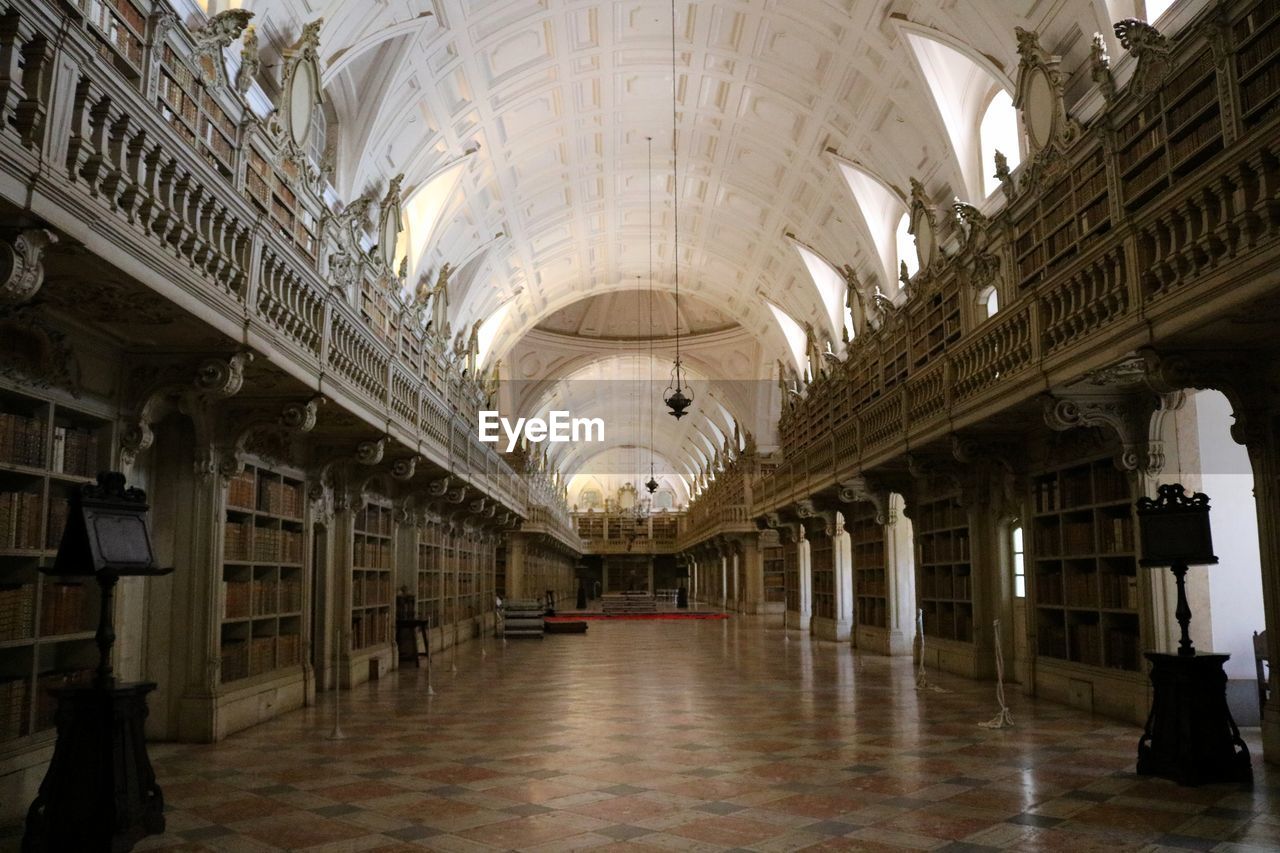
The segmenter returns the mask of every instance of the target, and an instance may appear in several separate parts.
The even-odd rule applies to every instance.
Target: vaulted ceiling
[[[590,357],[550,332],[613,340],[632,338],[645,302],[624,292],[648,288],[652,226],[653,286],[661,293],[675,289],[675,217],[678,209],[682,332],[714,333],[712,342],[749,360],[734,378],[767,380],[775,360],[787,357],[787,342],[766,299],[801,323],[829,331],[830,314],[786,232],[837,265],[851,264],[870,286],[885,275],[833,154],[861,164],[890,186],[905,189],[914,176],[940,201],[964,194],[966,176],[948,142],[946,127],[903,28],[926,31],[1009,76],[1017,66],[1015,25],[1037,30],[1077,84],[1091,33],[1108,30],[1118,0],[678,0],[675,4],[675,112],[673,129],[671,3],[663,0],[245,0],[266,43],[287,47],[307,21],[320,17],[326,95],[336,121],[338,197],[381,192],[390,176],[403,172],[408,197],[470,149],[432,234],[420,269],[429,275],[441,262],[471,261],[450,300],[455,330],[501,314],[488,358],[509,363],[533,333],[546,373],[528,380],[556,379],[553,369]],[[761,399],[741,399],[729,408],[767,444],[771,406]],[[657,334],[669,337],[676,314],[671,305]],[[599,356],[617,360],[616,347]]]

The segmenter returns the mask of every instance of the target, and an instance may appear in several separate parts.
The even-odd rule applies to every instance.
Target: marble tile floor
[[[320,706],[284,716],[213,745],[155,745],[151,751],[168,804],[168,832],[136,847],[148,851],[442,851],[995,850],[1275,850],[1280,848],[1280,772],[1261,765],[1254,731],[1256,785],[1189,788],[1133,775],[1138,728],[1010,693],[1016,728],[991,732],[976,725],[995,712],[992,686],[939,674],[933,680],[948,692],[916,692],[910,660],[883,658],[761,627],[752,617],[723,622],[593,622],[587,635],[550,636],[541,641],[473,643],[458,650],[456,675],[445,652],[432,679],[436,695],[428,698],[426,671],[406,669],[342,695],[343,740],[330,740],[334,694],[322,694]],[[13,829],[3,843],[17,847]]]

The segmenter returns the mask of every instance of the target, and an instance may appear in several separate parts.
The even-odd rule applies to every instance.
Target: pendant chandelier
[[[653,179],[652,156],[652,137],[647,137],[648,149],[648,248],[649,276],[647,296],[649,357],[648,361],[649,379],[649,390],[653,389],[654,342],[653,333]],[[650,477],[644,486],[650,495],[655,493],[659,485],[654,476],[655,437],[654,432],[654,407],[651,403],[649,413],[649,435]]]
[[[693,402],[693,389],[688,387],[680,355],[679,267],[680,263],[679,224],[678,210],[679,202],[678,141],[677,115],[678,83],[676,64],[676,9],[675,0],[671,1],[671,52],[673,129],[672,134],[673,162],[674,283],[675,323],[675,356],[670,382],[663,395],[664,402],[670,410],[670,414],[679,421]]]

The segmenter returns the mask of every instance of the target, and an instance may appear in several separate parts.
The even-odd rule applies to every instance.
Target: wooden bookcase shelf
[[[783,550],[782,545],[769,545],[762,548],[764,602],[770,603],[786,604],[786,583]]]
[[[919,369],[943,353],[947,347],[957,342],[961,333],[960,304],[959,288],[953,286],[940,293],[931,294],[925,305],[913,313],[911,362],[913,369]]]
[[[603,539],[605,527],[603,513],[588,512],[576,516],[577,530],[581,538],[598,540]]]
[[[98,471],[110,467],[113,443],[111,419],[54,400],[0,386],[0,745],[52,729],[54,706],[48,688],[87,681],[98,658],[93,640],[99,604],[98,586],[88,579],[53,579],[40,574],[39,569],[52,564],[60,543],[71,490],[92,480]]]
[[[304,493],[302,480],[265,467],[246,465],[245,470],[228,482],[223,527],[222,600],[220,651],[222,683],[229,683],[302,664],[304,525],[303,521]]]
[[[416,576],[416,606],[417,618],[429,622],[430,627],[437,627],[442,624],[444,591],[442,531],[438,526],[433,525],[420,529],[418,540]]]
[[[887,625],[887,567],[884,528],[875,521],[874,509],[863,503],[866,509],[857,509],[852,515],[852,520],[846,526],[850,534],[855,591],[857,625],[885,629]]]
[[[836,618],[835,591],[834,543],[831,536],[820,535],[810,538],[811,577],[812,589],[812,615],[817,618],[832,620]]]
[[[1131,211],[1145,206],[1174,184],[1176,180],[1223,148],[1223,132],[1217,76],[1211,50],[1206,47],[1178,70],[1116,130],[1117,164],[1124,206]]]
[[[786,610],[798,613],[800,609],[799,564],[799,552],[797,543],[793,542],[782,545],[782,553]]]
[[[1280,7],[1271,0],[1261,0],[1233,23],[1233,34],[1236,44],[1235,70],[1239,88],[1241,120],[1247,130],[1266,120],[1280,108]]]
[[[157,101],[161,114],[178,135],[196,150],[228,180],[232,179],[237,141],[237,123],[210,93],[195,71],[169,45],[165,45],[161,54],[157,95]]]
[[[392,510],[389,505],[371,500],[356,513],[353,538],[352,562],[351,631],[351,650],[357,651],[387,644],[392,640],[391,620],[392,616],[394,549]]]
[[[1038,655],[1087,665],[1134,671],[1140,668],[1139,588],[1135,545],[1132,489],[1128,477],[1114,467],[1110,459],[1099,459],[1043,473],[1032,478],[1033,527],[1031,540],[1032,560],[1031,592],[1035,600],[1037,649]]]
[[[1032,287],[1061,265],[1076,257],[1082,241],[1108,230],[1111,224],[1110,198],[1104,150],[1099,145],[1086,153],[1055,185],[1042,195],[1035,209],[1018,223],[1013,242],[1016,272],[1020,288]]]
[[[973,638],[972,569],[970,561],[970,532],[967,512],[954,495],[921,503],[912,518],[915,532],[917,583],[917,597],[923,613],[925,635],[936,638],[971,643]]]

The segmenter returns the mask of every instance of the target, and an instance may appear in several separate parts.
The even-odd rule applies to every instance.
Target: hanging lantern
[[[689,386],[687,395],[684,385],[683,369],[679,358],[676,358],[672,373],[672,381],[664,393],[664,402],[670,410],[669,414],[678,420],[685,415],[686,411],[693,402],[693,389]]]
[[[647,491],[651,494],[655,493],[658,488],[659,484],[654,478],[651,470],[651,477],[645,484]]]

